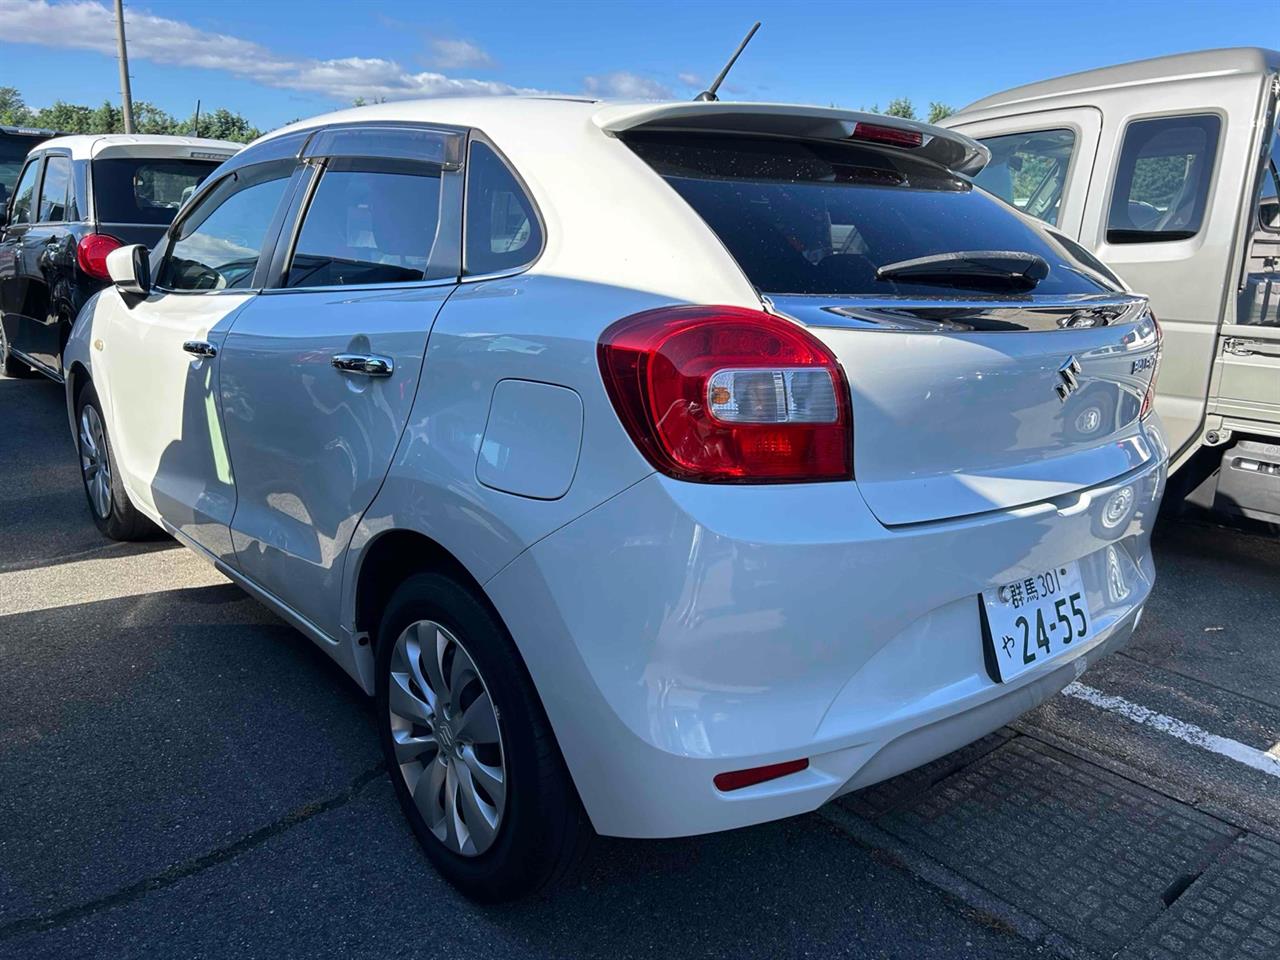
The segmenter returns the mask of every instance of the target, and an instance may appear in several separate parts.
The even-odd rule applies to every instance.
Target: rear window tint
[[[935,295],[951,290],[990,296],[992,288],[952,277],[943,284],[876,278],[877,268],[900,261],[958,251],[1020,251],[1042,256],[1051,269],[1033,292],[1052,295],[1097,293],[1111,290],[1110,283],[1073,257],[1056,238],[1010,210],[1005,204],[941,167],[904,156],[845,144],[708,135],[632,134],[627,143],[689,203],[719,237],[755,286],[763,292],[838,295]]]
[[[94,161],[92,167],[97,220],[105,223],[169,225],[182,204],[217,166],[218,162],[187,159],[114,158]]]

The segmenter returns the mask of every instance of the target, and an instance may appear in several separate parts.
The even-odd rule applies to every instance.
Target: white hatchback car
[[[1000,726],[1055,692],[1135,628],[1154,576],[1148,537],[1162,489],[1167,452],[1150,405],[1160,332],[1147,307],[1080,247],[978,190],[964,177],[987,159],[976,142],[938,127],[831,109],[735,103],[606,104],[549,98],[380,104],[299,123],[252,144],[207,180],[154,252],[127,247],[110,255],[114,285],[85,307],[66,353],[67,396],[93,518],[109,537],[134,538],[158,523],[306,633],[375,697],[385,756],[404,811],[437,867],[472,897],[514,897],[559,875],[589,833],[672,838],[794,815],[939,756]]]

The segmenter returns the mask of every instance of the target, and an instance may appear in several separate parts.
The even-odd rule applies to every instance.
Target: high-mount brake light
[[[732,483],[832,481],[852,478],[852,415],[845,376],[831,351],[800,325],[763,312],[735,307],[678,306],[647,311],[616,322],[603,333],[598,349],[601,372],[612,403],[633,441],[657,470],[680,480]]]
[[[1155,399],[1156,389],[1163,349],[1163,332],[1156,315],[1152,311],[1149,315],[1155,328],[1156,345],[1155,360],[1151,378],[1143,399],[1140,411],[1140,419],[1145,419],[1153,412]]]
[[[106,265],[106,256],[124,244],[115,237],[105,234],[88,234],[81,239],[77,246],[77,261],[81,270],[90,277],[100,280],[110,280]]]
[[[851,137],[853,138],[893,146],[909,148],[917,148],[922,146],[924,142],[924,134],[917,131],[885,125],[861,122],[856,122]]]

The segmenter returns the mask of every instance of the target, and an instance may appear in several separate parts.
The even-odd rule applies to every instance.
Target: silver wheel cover
[[[93,509],[98,516],[104,520],[109,517],[111,508],[111,474],[104,430],[98,411],[91,405],[86,405],[82,411],[80,420],[79,441],[83,480]]]
[[[493,844],[502,821],[506,794],[506,769],[498,718],[486,685],[469,653],[453,634],[435,621],[418,621],[408,626],[397,639],[391,657],[389,691],[389,717],[398,771],[431,832],[451,851],[465,856],[479,856]]]

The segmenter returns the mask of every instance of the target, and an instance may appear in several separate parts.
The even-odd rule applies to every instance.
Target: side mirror
[[[140,243],[118,248],[107,255],[106,260],[107,271],[115,287],[123,293],[143,297],[150,293],[152,283],[148,248]]]

